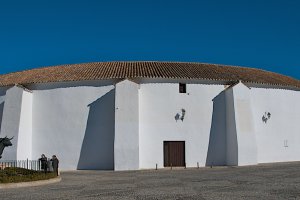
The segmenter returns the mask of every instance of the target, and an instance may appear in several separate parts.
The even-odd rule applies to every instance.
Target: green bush
[[[49,172],[45,173],[42,171],[38,171],[21,168],[13,167],[8,167],[3,170],[0,170],[0,183],[9,183],[26,182],[33,181],[50,179],[56,177],[56,174],[52,172]]]

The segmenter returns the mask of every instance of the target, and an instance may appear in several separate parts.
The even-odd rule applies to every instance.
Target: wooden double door
[[[185,166],[185,142],[183,141],[164,141],[164,166],[166,167],[175,166]]]

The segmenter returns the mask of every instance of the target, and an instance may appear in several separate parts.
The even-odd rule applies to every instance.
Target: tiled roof
[[[40,83],[70,81],[92,80],[115,79],[120,79],[127,78],[131,79],[136,78],[155,78],[178,79],[191,79],[224,81],[233,82],[240,81],[254,83],[260,83],[276,86],[284,86],[296,88],[300,88],[300,81],[286,76],[275,73],[257,69],[251,68],[227,66],[222,65],[199,63],[162,62],[96,62],[92,63],[88,63],[67,65],[39,68],[25,71],[10,73],[11,74],[0,75],[0,86],[8,86],[18,84],[26,85],[33,83]]]

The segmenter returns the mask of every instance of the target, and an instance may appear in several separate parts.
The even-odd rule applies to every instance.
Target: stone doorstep
[[[14,188],[31,187],[39,186],[55,183],[57,183],[61,181],[61,176],[58,176],[58,177],[46,180],[42,180],[29,182],[10,183],[6,183],[0,184],[0,189],[7,189]]]

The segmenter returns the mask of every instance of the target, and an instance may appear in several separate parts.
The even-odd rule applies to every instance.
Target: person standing
[[[39,158],[40,163],[41,165],[41,169],[44,170],[45,174],[47,171],[47,167],[48,169],[47,164],[47,158],[44,153],[43,155],[42,153],[41,158]]]
[[[57,176],[58,176],[58,171],[59,161],[57,157],[55,156],[57,155],[53,155],[51,160],[49,161],[52,161],[52,165],[53,169]]]

